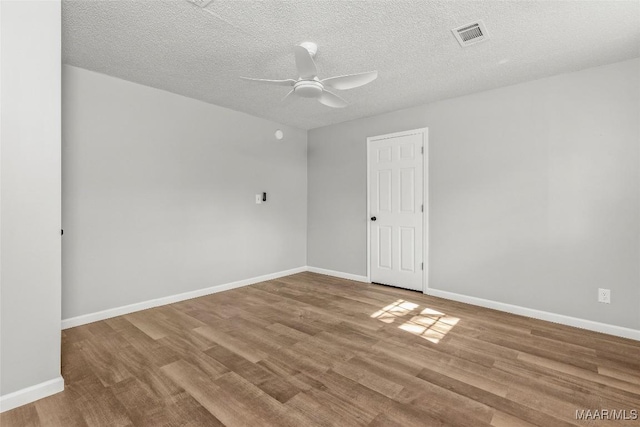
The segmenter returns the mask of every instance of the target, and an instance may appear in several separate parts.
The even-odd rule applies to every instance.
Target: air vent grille
[[[458,31],[463,41],[466,42],[476,38],[484,36],[481,30],[477,24],[472,25],[474,26],[466,27]]]
[[[478,21],[473,23],[468,24],[452,29],[452,32],[462,47],[464,47],[484,41],[488,39],[488,34],[484,25],[483,21]]]

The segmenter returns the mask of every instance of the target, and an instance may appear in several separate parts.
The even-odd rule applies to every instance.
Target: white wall
[[[421,127],[429,127],[430,256],[429,263],[431,288],[640,330],[640,60],[636,59],[489,91],[377,116],[312,130],[309,135],[308,265],[366,276],[366,137]],[[596,303],[597,287],[611,288],[613,302],[609,305]]]
[[[0,390],[2,411],[44,394],[61,390],[63,386],[60,370],[61,253],[60,232],[61,211],[60,102],[60,3],[56,1],[40,2],[2,1],[0,5],[1,57],[1,109],[0,260],[1,264],[0,283]],[[24,389],[34,386],[31,395],[20,394]],[[48,386],[36,387],[48,382]]]
[[[206,103],[74,67],[63,66],[63,319],[285,270],[306,265],[306,132]],[[268,192],[268,203],[255,205],[255,193]],[[280,127],[286,136],[282,141],[275,140],[274,133]]]

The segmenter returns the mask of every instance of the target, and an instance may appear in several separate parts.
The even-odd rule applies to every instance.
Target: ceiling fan
[[[348,104],[344,99],[327,89],[328,88],[340,90],[345,90],[355,88],[369,83],[377,78],[377,71],[368,72],[332,77],[320,80],[317,76],[317,71],[315,63],[313,59],[317,52],[317,47],[316,43],[304,42],[294,48],[296,66],[299,76],[297,80],[291,79],[279,80],[261,79],[242,77],[240,78],[246,80],[274,85],[293,87],[283,99],[289,101],[295,95],[307,98],[315,98],[321,103],[327,106],[335,108],[342,108],[347,106]]]

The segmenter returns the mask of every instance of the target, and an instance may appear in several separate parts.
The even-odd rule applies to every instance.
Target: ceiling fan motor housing
[[[310,98],[314,98],[318,97],[322,94],[323,90],[323,86],[320,82],[316,81],[303,80],[298,82],[294,86],[294,90],[296,94],[302,97]]]

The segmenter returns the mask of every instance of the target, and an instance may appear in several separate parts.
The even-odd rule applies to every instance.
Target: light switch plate
[[[262,194],[256,194],[255,196],[256,204],[262,204]]]

